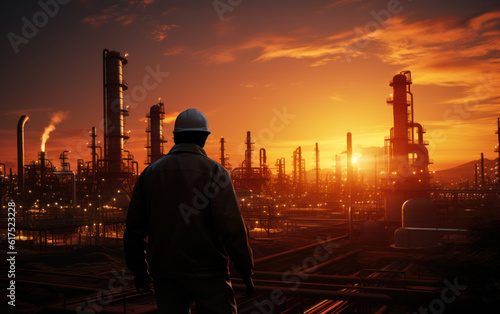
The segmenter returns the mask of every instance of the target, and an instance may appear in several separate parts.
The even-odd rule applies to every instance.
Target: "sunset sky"
[[[124,93],[131,107],[125,129],[131,131],[131,138],[124,144],[144,169],[146,134],[145,114],[161,98],[165,104],[167,115],[164,125],[167,152],[172,146],[173,121],[178,113],[188,108],[197,108],[207,116],[212,133],[205,148],[209,156],[219,160],[219,138],[224,135],[233,168],[243,162],[245,133],[250,130],[256,143],[254,156],[257,163],[258,149],[265,147],[272,167],[277,158],[287,158],[287,171],[291,170],[291,157],[296,147],[302,146],[307,169],[312,169],[314,143],[319,143],[322,168],[333,168],[335,155],[345,151],[346,132],[352,132],[355,150],[361,160],[368,147],[382,147],[392,125],[392,108],[384,102],[392,91],[388,81],[401,70],[411,70],[415,103],[415,121],[425,126],[433,170],[446,169],[478,158],[482,151],[489,160],[495,158],[497,118],[500,114],[500,5],[498,1],[362,0],[255,0],[185,1],[135,0],[122,1],[68,0],[15,1],[8,0],[2,11],[1,73],[0,160],[16,172],[16,126],[21,114],[27,114],[31,120],[26,126],[26,163],[34,160],[40,150],[40,138],[54,113],[62,111],[64,117],[51,134],[46,146],[48,155],[59,168],[58,156],[64,150],[71,150],[71,168],[76,170],[76,159],[90,160],[90,152],[84,144],[89,141],[88,132],[102,121],[102,50],[106,48],[130,54],[123,74],[130,88]],[[150,72],[157,72],[158,84],[144,95],[139,92]],[[41,3],[51,3],[48,14],[43,13]],[[34,22],[36,29],[27,27]]]

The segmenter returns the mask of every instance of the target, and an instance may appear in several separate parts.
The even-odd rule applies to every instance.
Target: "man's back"
[[[135,189],[133,198],[130,208],[128,223],[136,216],[132,213],[138,210],[147,215],[148,233],[147,259],[153,276],[215,276],[227,273],[227,252],[241,274],[250,274],[253,266],[245,228],[228,173],[221,165],[206,156],[205,151],[196,144],[183,143],[174,146],[169,154],[148,167],[140,176],[140,192]]]

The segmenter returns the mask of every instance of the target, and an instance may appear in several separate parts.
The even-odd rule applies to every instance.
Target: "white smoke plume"
[[[56,125],[57,125],[65,119],[67,118],[68,114],[68,112],[62,111],[58,111],[54,113],[53,113],[51,117],[50,122],[48,126],[44,128],[44,131],[41,137],[41,151],[44,152],[45,150],[45,145],[50,136],[49,135],[50,133],[56,129]]]

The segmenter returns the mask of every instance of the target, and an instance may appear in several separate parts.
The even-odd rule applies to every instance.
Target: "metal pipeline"
[[[303,289],[300,288],[295,290],[287,289],[285,293],[287,297],[291,296],[304,297],[318,298],[339,300],[365,302],[380,303],[391,307],[393,303],[393,299],[387,295],[381,294],[367,293],[347,292],[313,289]],[[283,291],[283,287],[275,286],[255,286],[254,293],[272,293],[275,291]],[[246,285],[240,284],[233,284],[234,287],[238,289],[244,289]]]
[[[348,276],[330,275],[308,274],[308,283],[324,283],[329,284],[333,283],[346,284],[354,284],[379,285],[406,286],[437,287],[444,286],[443,281],[438,281],[415,279],[406,279],[380,278],[362,278],[358,276]],[[255,278],[269,278],[278,280],[282,280],[283,274],[282,272],[263,271],[255,271]]]
[[[220,156],[221,165],[224,167],[226,167],[225,160],[225,149],[224,144],[225,142],[224,137],[221,137],[220,142],[220,146],[221,158]]]
[[[249,173],[250,173],[252,164],[251,158],[252,154],[251,131],[247,131],[247,135],[246,142],[247,148],[245,152],[245,166],[248,172]]]
[[[301,247],[282,252],[268,256],[263,257],[255,260],[254,262],[257,263],[284,256],[288,254],[296,252],[307,249],[308,248],[320,245],[324,243],[329,242],[336,241],[342,239],[347,238],[347,235],[343,235],[345,236],[341,236],[330,239],[325,240]]]
[[[103,135],[104,155],[106,159],[107,155],[107,143],[106,139],[107,135],[107,104],[106,83],[106,56],[109,51],[108,49],[104,49],[103,52],[102,59],[103,57]],[[107,163],[104,159],[104,172],[108,171],[107,167]]]
[[[418,144],[424,145],[423,137],[423,133],[424,133],[422,125],[418,123],[410,122],[409,125],[411,127],[417,127],[418,140]]]
[[[139,175],[139,171],[138,162],[136,161],[132,161],[132,164],[135,165],[136,171],[136,175]]]
[[[263,169],[261,168],[265,167],[267,160],[266,154],[266,150],[263,148],[262,147],[259,151],[259,158],[260,168]]]

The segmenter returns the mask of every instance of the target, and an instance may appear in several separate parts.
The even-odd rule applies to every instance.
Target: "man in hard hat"
[[[203,147],[210,132],[206,117],[196,109],[189,109],[179,114],[175,122],[174,135],[175,144],[167,155],[147,167],[141,174],[134,188],[128,211],[124,241],[127,266],[134,274],[136,287],[139,292],[150,291],[151,285],[146,258],[154,285],[159,312],[178,313],[189,313],[191,305],[194,301],[198,313],[236,313],[236,308],[234,295],[229,277],[228,258],[232,260],[235,267],[242,277],[247,289],[245,295],[249,296],[253,290],[253,259],[246,228],[241,215],[229,174],[222,165],[207,157]]]

